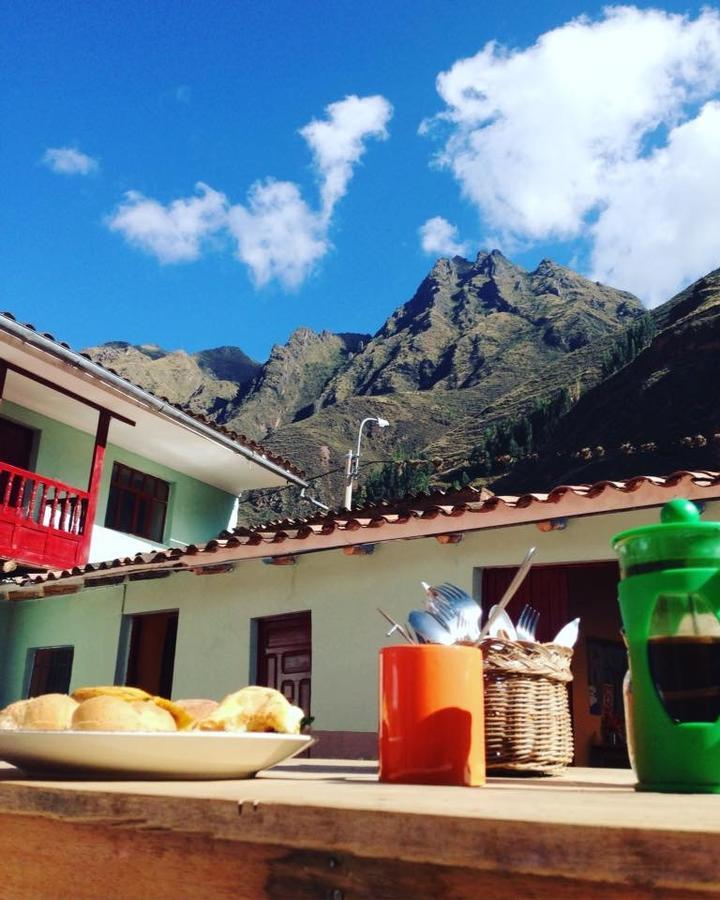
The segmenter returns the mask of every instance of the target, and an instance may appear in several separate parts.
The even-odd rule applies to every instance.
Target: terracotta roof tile
[[[686,496],[697,500],[720,499],[720,473],[680,471],[667,476],[640,476],[620,481],[602,481],[589,485],[559,486],[546,494],[527,494],[519,496],[488,496],[466,488],[459,492],[433,492],[420,498],[405,498],[358,510],[325,513],[299,520],[284,520],[254,528],[242,527],[202,545],[189,545],[184,549],[174,548],[91,564],[81,568],[10,578],[0,582],[0,595],[42,596],[42,584],[65,579],[89,586],[107,577],[103,573],[149,575],[160,569],[196,571],[198,567],[245,559],[269,557],[345,547],[349,545],[436,535],[448,531],[471,531],[530,523],[560,516],[580,516],[657,506],[674,496]]]

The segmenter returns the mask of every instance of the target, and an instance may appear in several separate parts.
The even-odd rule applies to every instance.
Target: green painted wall
[[[173,485],[164,543],[175,541],[186,543],[204,542],[214,537],[227,526],[234,502],[232,495],[109,443],[107,450],[101,486],[96,524],[103,526],[113,462],[118,461],[169,482]],[[3,400],[0,410],[1,415],[40,430],[37,459],[35,469],[39,473],[79,488],[87,488],[94,441],[92,437],[86,433]]]
[[[71,689],[88,684],[113,684],[122,612],[123,584],[72,595],[4,604],[9,610],[9,625],[3,650],[4,669],[0,690],[0,701],[4,705],[23,696],[29,650],[33,648],[72,645],[75,649],[71,685]]]
[[[12,607],[10,602],[0,600],[0,702],[2,702],[3,694],[3,688],[7,684],[10,677],[10,641],[10,636],[9,632]]]

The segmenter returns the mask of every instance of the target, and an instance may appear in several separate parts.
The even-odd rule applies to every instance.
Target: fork
[[[459,641],[465,641],[474,642],[479,639],[480,633],[480,624],[479,626],[480,611],[479,607],[476,612],[466,606],[457,611],[457,632]]]
[[[466,603],[470,602],[474,603],[475,602],[471,596],[465,591],[453,584],[445,582],[435,588],[435,590],[443,595],[456,601]]]
[[[481,614],[481,607],[467,592],[449,583],[444,583],[432,589],[433,599],[441,601],[451,610],[454,621],[454,629],[457,641],[476,641],[479,636],[479,621]]]
[[[428,596],[425,606],[427,611],[436,618],[439,623],[445,627],[452,636],[454,641],[458,639],[458,615],[456,610],[450,601],[442,595],[437,593]]]
[[[535,635],[540,613],[526,604],[521,612],[516,625],[517,636],[519,640],[523,640],[531,642],[537,641]]]

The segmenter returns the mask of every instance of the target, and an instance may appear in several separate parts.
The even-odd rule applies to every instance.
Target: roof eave
[[[0,315],[0,327],[29,345],[83,371],[134,401],[152,409],[155,413],[171,420],[176,424],[192,430],[209,440],[241,455],[255,464],[271,472],[286,481],[301,487],[308,487],[308,483],[301,477],[299,470],[295,472],[257,452],[188,414],[170,403],[159,398],[68,347],[16,321],[8,315]]]

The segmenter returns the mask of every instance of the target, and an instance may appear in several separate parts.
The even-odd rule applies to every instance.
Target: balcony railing
[[[35,473],[0,462],[0,557],[15,560],[22,565],[35,565],[45,568],[65,568],[84,564],[87,560],[90,533],[93,523],[87,521],[89,493]]]

